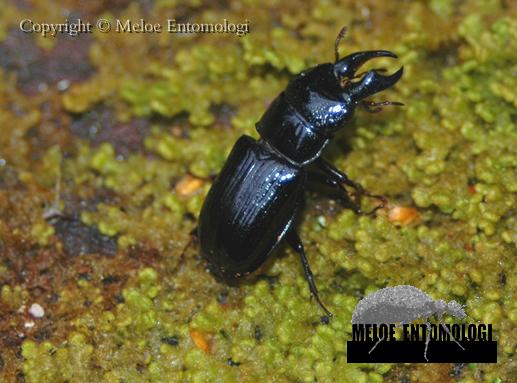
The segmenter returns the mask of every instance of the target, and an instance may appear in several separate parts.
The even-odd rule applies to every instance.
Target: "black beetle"
[[[253,272],[262,265],[283,239],[299,254],[311,292],[328,316],[332,315],[320,300],[313,276],[300,239],[292,224],[302,204],[307,181],[330,187],[338,191],[346,206],[361,214],[359,204],[350,198],[343,184],[353,187],[359,200],[361,195],[368,195],[360,185],[350,180],[347,176],[321,157],[322,152],[333,136],[351,117],[356,106],[360,103],[372,112],[380,111],[380,105],[401,104],[394,102],[374,103],[363,99],[394,85],[402,77],[403,67],[390,76],[381,75],[379,69],[356,75],[358,68],[368,60],[378,57],[398,57],[391,52],[383,50],[357,52],[340,59],[336,48],[344,34],[344,27],[335,42],[336,62],[317,65],[295,76],[284,91],[273,101],[256,126],[261,139],[257,140],[245,135],[238,139],[220,173],[214,182],[204,202],[199,219],[198,234],[202,253],[207,260],[213,273],[230,283]]]

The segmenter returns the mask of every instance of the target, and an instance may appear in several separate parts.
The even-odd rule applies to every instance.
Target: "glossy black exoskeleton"
[[[355,188],[357,198],[368,193],[321,157],[322,152],[338,129],[342,128],[351,117],[356,106],[361,104],[374,112],[379,111],[381,105],[396,104],[391,102],[375,103],[364,99],[393,85],[402,77],[403,67],[389,77],[379,74],[380,70],[372,70],[356,76],[357,69],[368,60],[378,57],[397,57],[391,52],[382,50],[358,52],[339,59],[337,52],[337,44],[344,33],[340,33],[336,41],[336,62],[318,65],[302,72],[291,81],[285,90],[273,101],[256,126],[261,137],[258,141],[246,135],[239,138],[205,200],[200,215],[198,233],[202,252],[208,261],[212,272],[227,281],[231,282],[256,270],[265,261],[284,239],[299,254],[311,292],[328,316],[332,315],[320,301],[314,279],[302,243],[293,226],[293,222],[303,203],[307,182],[326,185],[338,191],[346,206],[357,212],[361,212],[359,204],[350,198],[343,184]]]

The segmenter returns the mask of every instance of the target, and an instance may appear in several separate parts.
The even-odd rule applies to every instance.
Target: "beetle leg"
[[[339,196],[344,204],[346,208],[353,210],[357,214],[362,214],[362,211],[360,205],[350,199],[348,192],[340,182],[335,179],[330,177],[326,174],[322,174],[318,172],[309,171],[308,174],[309,181],[317,184],[331,187],[339,191]]]
[[[190,247],[193,243],[197,242],[199,238],[198,235],[198,228],[196,225],[196,227],[192,229],[189,233],[189,240],[185,246],[184,247],[180,255],[182,261],[186,252]]]
[[[322,170],[325,173],[335,179],[339,182],[354,188],[359,194],[364,194],[365,192],[362,186],[358,183],[354,181],[349,179],[347,175],[336,168],[329,162],[320,156],[315,162],[316,166]]]
[[[312,271],[311,270],[309,263],[304,250],[303,244],[297,233],[293,230],[291,230],[287,233],[286,238],[287,242],[300,257],[305,274],[306,279],[309,285],[310,290],[312,295],[320,306],[325,312],[328,317],[332,317],[333,315],[325,306],[320,299]]]
[[[358,183],[354,181],[349,179],[347,175],[336,168],[332,164],[323,158],[321,157],[315,161],[315,165],[324,172],[328,175],[333,178],[338,182],[343,183],[355,189],[356,201],[359,205],[361,200],[362,196],[372,197],[381,201],[381,203],[370,212],[367,214],[373,214],[378,210],[384,208],[388,202],[387,198],[381,195],[372,194],[367,191]]]

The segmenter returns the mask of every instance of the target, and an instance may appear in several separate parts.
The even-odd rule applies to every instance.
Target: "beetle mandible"
[[[245,134],[238,139],[205,199],[200,215],[197,235],[200,241],[202,253],[207,260],[212,273],[230,283],[255,271],[284,239],[300,257],[311,293],[328,316],[333,316],[320,300],[314,278],[301,241],[293,226],[295,218],[304,200],[304,192],[308,182],[332,188],[337,191],[345,206],[358,213],[362,213],[358,201],[362,194],[377,197],[365,192],[361,185],[351,180],[322,157],[322,152],[336,132],[352,117],[355,107],[360,103],[373,113],[379,111],[381,106],[400,103],[386,101],[378,103],[364,100],[370,96],[392,86],[403,76],[403,66],[390,76],[380,75],[380,68],[356,74],[360,66],[370,59],[381,57],[397,58],[394,53],[384,50],[356,52],[340,59],[337,47],[346,30],[344,27],[335,40],[336,61],[315,66],[304,71],[294,77],[283,92],[274,100],[255,126],[261,138],[258,141]],[[352,200],[343,184],[354,188],[357,199]]]

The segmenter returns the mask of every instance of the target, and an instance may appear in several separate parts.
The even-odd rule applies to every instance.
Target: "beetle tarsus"
[[[370,215],[372,215],[376,213],[377,211],[386,207],[388,203],[388,201],[386,197],[382,195],[371,194],[367,192],[364,193],[365,196],[377,199],[381,201],[381,203],[371,210],[371,211],[365,214]]]
[[[303,244],[297,233],[293,230],[290,230],[286,237],[288,243],[293,249],[300,257],[307,281],[312,295],[328,317],[332,317],[333,315],[325,306],[321,300],[319,296],[318,290],[307,258],[304,249]]]

